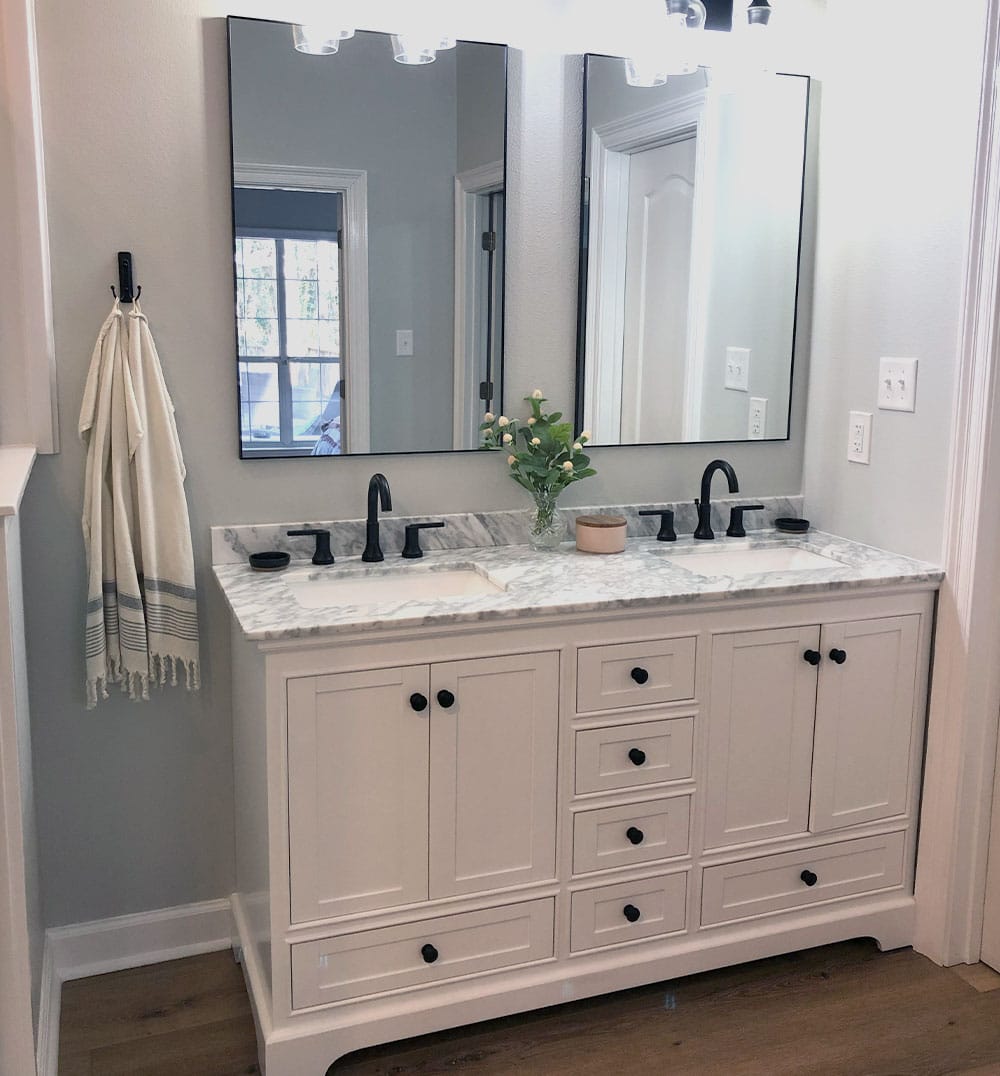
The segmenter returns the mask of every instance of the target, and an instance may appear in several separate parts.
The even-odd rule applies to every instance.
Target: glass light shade
[[[338,51],[341,37],[332,35],[329,26],[317,24],[298,24],[293,26],[293,44],[296,51],[311,55],[332,55]]]
[[[667,14],[647,8],[634,27],[635,45],[625,62],[627,83],[633,86],[652,87],[664,85],[670,75],[687,74],[698,69],[698,61],[695,55],[698,39],[690,32],[703,29],[707,12],[700,0],[668,0]]]
[[[436,52],[441,46],[442,37],[420,33],[404,33],[392,35],[393,56],[395,61],[402,64],[417,66],[432,63],[436,58]]]

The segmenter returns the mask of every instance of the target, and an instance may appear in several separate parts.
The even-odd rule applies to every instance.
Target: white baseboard
[[[38,1076],[56,1076],[58,1064],[58,1045],[62,982],[226,949],[233,944],[234,929],[229,898],[143,913],[49,929],[46,933],[43,961],[37,1049]]]

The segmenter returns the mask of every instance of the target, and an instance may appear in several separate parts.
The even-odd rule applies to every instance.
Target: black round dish
[[[249,562],[252,569],[256,571],[267,572],[279,571],[287,567],[290,561],[290,554],[286,552],[274,551],[249,554]]]
[[[803,533],[809,530],[810,524],[809,520],[790,517],[783,517],[775,519],[775,527],[780,531],[791,533]]]

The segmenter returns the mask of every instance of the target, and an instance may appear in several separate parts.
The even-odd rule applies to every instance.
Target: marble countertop
[[[803,537],[762,530],[742,539],[717,538],[714,542],[696,542],[690,536],[668,544],[644,537],[630,540],[624,553],[606,556],[581,553],[568,541],[556,552],[537,552],[527,546],[458,549],[427,552],[419,562],[390,557],[380,564],[363,564],[358,557],[339,558],[335,565],[319,568],[307,561],[293,561],[288,569],[275,573],[256,573],[246,564],[217,564],[213,570],[244,636],[253,640],[282,640],[352,632],[510,620],[530,616],[648,608],[699,602],[850,591],[890,585],[937,586],[944,574],[941,568],[814,530]],[[828,559],[833,563],[803,570],[731,575],[699,563],[697,572],[683,568],[686,556],[784,547],[802,550]],[[395,598],[390,579],[410,580],[456,569],[472,570],[492,593]],[[371,577],[383,579],[391,596],[358,604],[337,603],[305,607],[296,597],[318,584],[325,589]]]

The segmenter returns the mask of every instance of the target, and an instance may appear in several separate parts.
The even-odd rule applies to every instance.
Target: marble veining
[[[534,616],[643,608],[730,599],[826,593],[902,584],[936,586],[945,574],[935,566],[818,531],[800,537],[773,531],[756,531],[743,540],[722,538],[712,542],[697,542],[688,536],[668,545],[649,538],[631,540],[622,554],[604,556],[578,552],[570,541],[554,552],[539,553],[526,546],[433,551],[412,565],[395,558],[377,565],[365,565],[357,558],[346,558],[327,568],[316,568],[306,561],[274,574],[255,573],[245,564],[216,564],[214,572],[245,637],[257,640],[282,640],[352,632],[510,620]],[[305,608],[296,601],[291,583],[308,585],[309,581],[432,572],[458,568],[474,568],[502,589],[495,593]],[[762,549],[784,547],[808,550],[836,562],[828,568],[738,575],[700,574],[683,568],[685,555],[728,549]]]
[[[445,528],[422,531],[421,544],[426,551],[523,545],[529,540],[530,512],[525,510],[493,512],[401,517],[388,514],[380,514],[381,544],[387,558],[403,549],[405,524],[440,519],[446,522]],[[331,548],[336,558],[359,555],[365,544],[365,519],[212,527],[212,564],[245,564],[250,553],[278,550],[288,552],[294,560],[311,558],[314,545],[312,538],[289,538],[286,532],[291,529],[322,527],[331,530]],[[598,512],[626,516],[629,537],[656,536],[660,518],[638,515],[640,510],[650,508],[672,508],[675,513],[675,527],[679,535],[692,534],[697,525],[697,510],[692,500],[621,506],[583,507],[560,509],[570,523],[579,515]],[[764,503],[765,511],[746,514],[746,526],[753,527],[772,524],[775,518],[802,515],[802,496],[756,498],[749,496],[722,498],[712,504],[712,526],[717,533],[724,534],[729,520],[729,509],[733,504]]]

